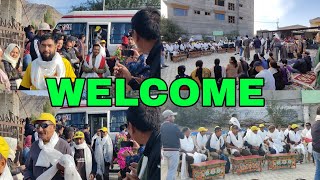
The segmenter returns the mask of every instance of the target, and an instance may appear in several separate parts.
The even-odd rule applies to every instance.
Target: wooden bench
[[[230,53],[234,53],[235,52],[235,48],[228,48],[227,52]]]
[[[172,56],[172,60],[173,62],[177,62],[185,60],[187,60],[187,54],[180,54],[176,56]]]
[[[212,161],[208,161],[195,164],[191,164],[193,177],[194,180],[204,180],[218,178],[222,177],[223,179],[225,176],[225,169],[226,161],[222,160],[210,160]]]
[[[204,56],[208,56],[212,54],[212,51],[203,51],[202,54]]]
[[[271,170],[283,169],[292,168],[296,168],[296,161],[298,157],[298,154],[294,153],[285,153],[281,154],[270,154],[266,155],[266,159],[268,160],[268,169]]]
[[[219,53],[226,53],[226,50],[222,48],[223,49],[218,49],[217,53],[218,52]]]
[[[239,175],[243,173],[253,172],[257,171],[261,172],[262,170],[262,161],[264,160],[264,156],[252,155],[251,156],[233,157],[231,159],[232,169],[232,173],[236,173],[235,172]]]
[[[189,52],[189,58],[196,58],[201,57],[202,52],[200,51],[192,51],[194,52]]]

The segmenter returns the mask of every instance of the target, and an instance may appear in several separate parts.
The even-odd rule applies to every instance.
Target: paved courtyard
[[[250,173],[239,175],[230,173],[225,175],[225,180],[298,180],[303,180],[301,179],[308,180],[314,180],[315,166],[313,163],[306,163],[304,164],[297,164],[297,168],[295,169],[282,169],[273,171],[269,170],[267,170],[267,165],[265,165],[263,170],[262,172],[258,172]],[[164,162],[162,162],[161,176],[161,180],[165,180],[166,179],[167,169],[167,164]],[[175,179],[180,180],[180,176]]]
[[[190,75],[192,71],[196,68],[195,64],[197,60],[202,60],[203,62],[203,67],[209,68],[209,69],[213,68],[215,59],[218,58],[220,59],[220,65],[226,67],[228,63],[231,56],[235,56],[238,62],[240,58],[240,56],[238,55],[234,55],[234,53],[215,53],[209,56],[205,56],[197,58],[192,59],[190,58],[184,61],[177,62],[173,62],[166,59],[165,62],[169,67],[162,69],[161,70],[161,78],[164,79],[169,85],[174,80],[177,74],[177,70],[178,66],[183,65],[185,65],[186,69],[186,75]],[[312,58],[316,56],[316,50],[309,50]],[[254,55],[254,51],[251,51],[250,56],[251,54],[251,59],[252,61]],[[265,55],[266,60],[270,56],[266,55]],[[247,62],[250,64],[251,60],[250,62]]]

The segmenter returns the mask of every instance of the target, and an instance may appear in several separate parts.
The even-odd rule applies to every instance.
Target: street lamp
[[[103,0],[103,12],[105,9],[105,0]]]

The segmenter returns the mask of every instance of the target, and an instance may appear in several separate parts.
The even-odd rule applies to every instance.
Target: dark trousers
[[[259,150],[254,149],[250,149],[250,152],[253,154],[251,155],[255,155],[264,156],[265,154],[264,150],[261,148],[259,148]]]

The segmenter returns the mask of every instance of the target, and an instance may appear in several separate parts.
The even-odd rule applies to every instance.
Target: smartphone
[[[134,55],[134,51],[132,50],[122,50],[121,55],[122,53],[122,56],[130,57]]]
[[[133,142],[131,141],[122,141],[120,144],[121,147],[133,147]]]

